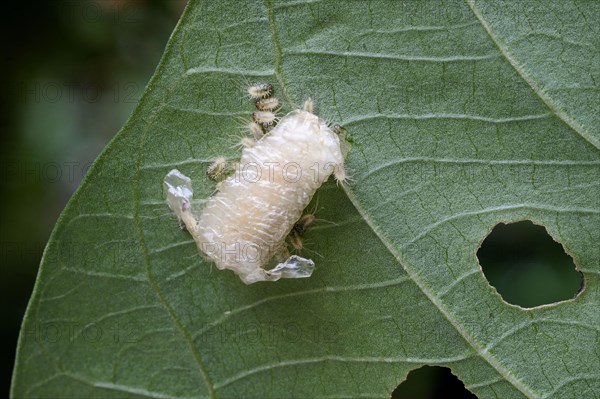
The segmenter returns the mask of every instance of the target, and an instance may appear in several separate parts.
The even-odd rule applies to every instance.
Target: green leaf
[[[598,106],[600,3],[596,2],[376,2],[267,2],[190,2],[167,47],[165,55],[132,117],[100,157],[63,213],[48,244],[21,333],[12,389],[13,398],[46,397],[192,398],[213,397],[387,397],[411,370],[425,364],[448,366],[478,397],[592,398],[600,393],[600,252],[600,150]],[[270,80],[290,111],[311,95],[321,118],[345,125],[353,145],[346,163],[353,180],[347,187],[328,183],[318,192],[318,218],[325,219],[306,235],[317,270],[309,279],[246,286],[230,271],[218,271],[200,257],[189,235],[180,229],[166,205],[161,181],[174,166],[193,179],[196,199],[207,198],[215,187],[204,175],[209,161],[219,155],[236,156],[231,139],[253,107],[242,91],[244,83]],[[574,259],[585,278],[585,290],[572,300],[529,309],[507,304],[487,282],[476,259],[477,247],[497,222],[526,219],[544,226]]]

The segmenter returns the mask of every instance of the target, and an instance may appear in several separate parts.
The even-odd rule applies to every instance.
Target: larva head
[[[273,92],[274,92],[272,84],[268,83],[257,83],[247,88],[247,91],[250,96],[255,99],[259,99],[266,98],[272,96]]]

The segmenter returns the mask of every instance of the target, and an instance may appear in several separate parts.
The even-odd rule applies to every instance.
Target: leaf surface
[[[448,366],[478,397],[597,397],[600,390],[599,316],[600,238],[600,134],[598,130],[599,2],[583,1],[550,6],[532,2],[321,2],[317,1],[273,2],[190,2],[141,101],[124,128],[107,147],[63,213],[48,244],[22,330],[12,388],[13,397],[225,398],[244,397],[387,397],[411,370],[425,364]],[[232,272],[217,270],[201,258],[187,232],[180,230],[165,202],[161,179],[174,167],[193,179],[197,207],[215,188],[205,177],[206,166],[219,154],[233,159],[239,153],[230,147],[253,106],[242,93],[245,83],[272,81],[288,112],[313,97],[320,117],[345,126],[353,144],[346,165],[353,179],[349,185],[325,184],[317,194],[319,223],[305,236],[317,269],[310,279],[244,286]],[[527,310],[506,303],[485,279],[475,255],[480,244],[497,222],[527,220],[542,225],[563,245],[585,277],[585,288],[575,299]]]

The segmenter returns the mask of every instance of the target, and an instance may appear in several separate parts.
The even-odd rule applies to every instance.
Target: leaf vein
[[[255,374],[279,368],[288,367],[300,366],[325,362],[362,363],[395,363],[438,364],[444,364],[462,361],[470,358],[473,355],[463,354],[445,358],[424,358],[402,357],[349,357],[330,355],[321,357],[301,359],[287,360],[274,363],[265,364],[246,370],[215,384],[215,387],[220,388],[226,386]]]
[[[464,62],[488,60],[498,58],[498,55],[494,54],[478,55],[463,55],[440,57],[408,55],[392,54],[388,54],[365,52],[341,51],[315,50],[287,50],[285,54],[296,55],[333,56],[351,58],[383,59],[390,60],[410,61],[423,62],[444,63],[453,62]]]
[[[517,60],[503,44],[490,25],[483,17],[480,11],[475,4],[475,0],[465,0],[475,16],[480,22],[490,38],[495,44],[499,51],[523,80],[528,84],[537,95],[547,106],[551,110],[578,134],[596,148],[600,150],[600,139],[595,137],[582,125],[563,110],[525,70],[524,66],[519,64]]]
[[[307,290],[294,292],[278,295],[263,298],[250,304],[227,311],[219,318],[207,324],[194,335],[195,339],[225,321],[232,316],[249,310],[269,302],[276,300],[314,294],[323,293],[350,292],[349,291],[374,289],[393,286],[409,281],[408,277],[401,277],[401,278],[373,283],[361,284],[350,286],[341,286],[337,287],[333,286],[329,286]]]

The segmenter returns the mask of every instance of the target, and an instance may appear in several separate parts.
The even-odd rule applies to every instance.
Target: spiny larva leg
[[[343,159],[345,159],[349,150],[349,145],[345,139],[347,130],[342,126],[336,123],[333,127],[333,131],[338,135],[340,142],[340,147],[342,154]],[[341,182],[345,182],[348,178],[345,169],[344,164],[339,164],[335,166],[334,172],[334,176],[338,183]]]
[[[314,108],[314,104],[313,100],[309,97],[305,102],[302,109],[308,112],[313,113]]]
[[[197,220],[192,213],[191,208],[191,202],[193,194],[191,179],[183,174],[177,169],[172,169],[165,177],[163,183],[165,189],[167,193],[167,201],[168,205],[176,214],[178,218],[185,226],[194,239],[198,236],[197,228]]]
[[[339,164],[335,166],[334,175],[335,178],[338,183],[343,182],[341,183],[345,182],[348,178],[346,174],[345,168],[343,164]]]

